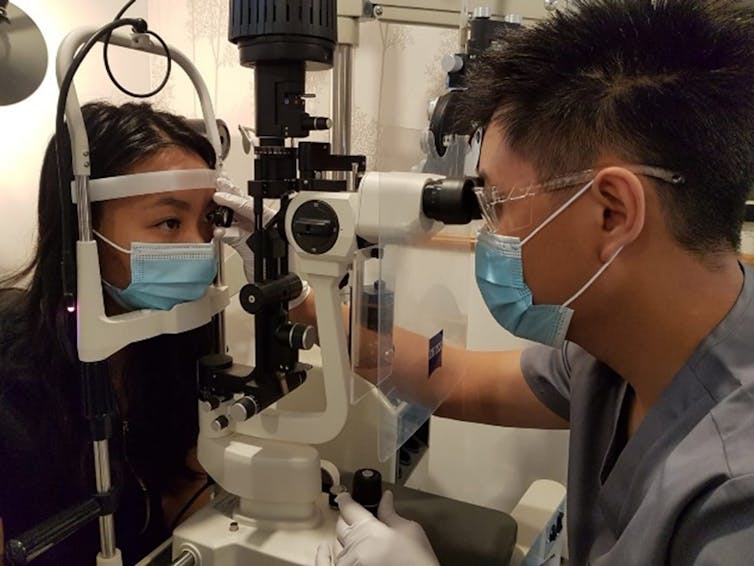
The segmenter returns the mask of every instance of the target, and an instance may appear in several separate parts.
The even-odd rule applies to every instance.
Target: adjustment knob
[[[306,130],[326,130],[332,128],[332,119],[325,117],[312,117],[308,116],[303,119],[302,127]]]
[[[224,415],[221,415],[214,420],[211,424],[211,430],[215,432],[220,432],[229,426],[230,423],[228,418]]]
[[[210,395],[205,398],[200,400],[200,407],[206,412],[210,412],[216,409],[220,406],[220,400],[217,396]]]
[[[230,409],[230,417],[236,422],[242,422],[247,420],[259,412],[259,406],[256,400],[250,396],[245,396],[233,404]]]
[[[287,324],[280,327],[276,333],[276,338],[287,345],[291,348],[299,350],[309,350],[316,344],[317,338],[317,332],[315,328],[308,325],[297,323]]]
[[[382,481],[380,472],[374,469],[364,468],[356,471],[353,478],[352,493],[352,498],[372,513],[376,518],[379,503],[382,495]]]
[[[301,249],[308,253],[316,255],[323,254],[331,250],[337,242],[340,229],[340,225],[337,213],[327,202],[320,200],[310,200],[298,207],[292,216],[291,229],[295,241]]]

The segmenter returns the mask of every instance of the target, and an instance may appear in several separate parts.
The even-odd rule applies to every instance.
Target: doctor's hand
[[[227,228],[217,227],[214,232],[214,236],[234,248],[243,260],[244,272],[248,282],[254,282],[254,256],[246,241],[255,232],[253,198],[242,194],[239,188],[235,186],[227,176],[222,175],[217,178],[217,191],[213,196],[215,203],[220,206],[224,206],[234,211],[234,220],[232,225]],[[265,205],[263,215],[265,226],[274,217],[275,211]]]
[[[217,180],[217,191],[213,196],[215,203],[220,206],[228,207],[234,211],[234,218],[233,223],[229,228],[217,227],[214,232],[214,236],[234,248],[242,259],[246,278],[249,283],[254,282],[254,254],[246,242],[255,230],[253,198],[243,194],[239,188],[235,186],[227,176],[221,174]],[[288,303],[289,310],[301,305],[309,296],[310,288],[306,280],[302,280],[302,291],[300,295]],[[263,220],[265,227],[272,219],[276,213],[274,209],[264,206],[263,213]]]
[[[349,494],[342,494],[337,499],[340,510],[340,517],[336,525],[336,537],[343,550],[334,552],[328,543],[321,543],[317,550],[315,566],[438,566],[439,564],[423,529],[419,524],[399,516],[394,509],[392,492],[386,491],[383,495],[378,508],[379,520],[363,507],[354,501]]]

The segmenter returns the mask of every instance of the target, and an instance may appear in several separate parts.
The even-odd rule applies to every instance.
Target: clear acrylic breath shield
[[[474,238],[479,224],[446,227],[421,215],[422,182],[407,183],[405,189],[386,182],[379,185],[379,244],[359,251],[354,263],[351,300],[351,341],[352,381],[350,385],[351,403],[357,405],[375,386],[379,391],[378,458],[386,462],[424,424],[465,376],[467,370],[456,353],[466,347],[469,297],[474,284]],[[381,165],[404,171],[412,169],[408,164],[398,162]],[[416,131],[406,131],[403,140],[420,138]],[[436,179],[443,175],[428,172],[423,178]],[[420,171],[426,162],[413,169]],[[415,162],[421,156],[417,149]]]

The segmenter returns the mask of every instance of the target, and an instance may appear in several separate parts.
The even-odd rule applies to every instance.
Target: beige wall
[[[48,51],[48,69],[43,83],[33,95],[25,100],[10,106],[0,106],[0,211],[5,219],[0,224],[0,273],[16,267],[27,260],[32,250],[36,227],[37,186],[41,162],[45,147],[53,132],[58,91],[54,73],[57,47],[65,35],[76,26],[99,26],[113,18],[121,2],[97,2],[90,0],[13,0],[16,4],[34,19],[46,39]],[[99,98],[121,101],[125,99],[107,78],[102,65],[101,51],[96,48],[78,71],[76,82],[79,99],[83,101]],[[113,70],[125,85],[140,91],[148,86],[149,64],[146,56],[138,55],[125,57],[121,50],[113,49],[111,59]],[[146,16],[146,7],[137,3],[132,11],[135,16]]]

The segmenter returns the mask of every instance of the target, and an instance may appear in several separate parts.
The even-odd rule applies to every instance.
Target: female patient
[[[93,495],[95,483],[88,423],[82,418],[80,387],[76,358],[66,337],[72,329],[62,328],[61,233],[55,151],[53,142],[47,148],[41,172],[38,212],[39,235],[35,255],[25,270],[0,280],[0,512],[5,542],[48,517]],[[168,537],[173,524],[187,515],[182,509],[208,481],[194,455],[198,428],[194,388],[195,360],[211,350],[210,328],[204,327],[178,335],[164,335],[127,346],[107,361],[120,416],[113,438],[111,455],[114,483],[122,486],[119,509],[115,517],[116,539],[126,564],[132,564]],[[216,188],[197,189],[130,197],[94,203],[93,224],[97,237],[106,308],[109,315],[137,308],[168,308],[187,297],[165,297],[155,301],[129,292],[131,243],[206,243],[213,237],[208,215],[216,206],[211,199]],[[211,144],[178,117],[154,110],[147,104],[111,105],[97,102],[82,108],[90,143],[92,178],[174,169],[215,168],[215,155]],[[40,557],[34,564],[92,564],[99,549],[97,521]],[[70,154],[61,157],[64,177],[71,180]],[[208,286],[215,272],[205,274]],[[75,222],[71,234],[77,234]]]

